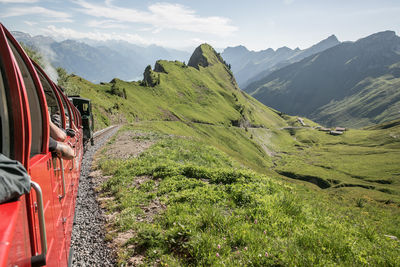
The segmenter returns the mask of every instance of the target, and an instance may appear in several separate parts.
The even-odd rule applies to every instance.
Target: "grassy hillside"
[[[154,86],[145,86],[139,82],[127,82],[115,79],[109,83],[95,85],[77,76],[70,76],[65,83],[74,88],[79,87],[81,96],[92,99],[95,115],[95,125],[96,129],[102,128],[108,125],[118,123],[130,123],[138,121],[170,121],[179,123],[182,132],[192,136],[197,136],[218,147],[243,162],[259,170],[269,167],[273,163],[265,151],[252,137],[249,129],[254,128],[280,143],[293,142],[288,133],[283,133],[279,129],[288,125],[288,121],[280,116],[280,113],[263,105],[239,89],[232,74],[222,60],[209,45],[202,45],[202,54],[209,65],[205,67],[199,66],[198,69],[186,65],[181,62],[157,61],[155,70],[148,70],[149,83],[154,79]]]
[[[206,50],[204,54],[208,56],[211,65],[205,68],[200,66],[198,69],[185,65],[181,62],[158,61],[156,65],[157,71],[151,71],[152,76],[160,83],[154,86],[144,86],[137,82],[127,82],[116,79],[109,83],[95,85],[76,76],[68,77],[69,84],[77,86],[81,89],[80,94],[93,100],[97,113],[103,114],[96,120],[98,127],[102,127],[115,117],[120,120],[129,122],[141,120],[174,120],[178,121],[204,123],[212,125],[239,126],[274,127],[283,127],[287,123],[273,110],[268,108],[239,90],[232,74],[211,49],[211,47],[205,45]],[[126,91],[126,99],[110,92],[113,86],[116,91]]]
[[[333,101],[317,110],[313,116],[313,118],[319,121],[324,121],[329,125],[345,125],[353,127],[360,127],[386,121],[397,119],[400,115],[400,79],[398,75],[400,71],[400,63],[391,66],[393,72],[376,78],[369,77],[360,82],[357,86],[363,88],[363,90],[342,100]],[[397,72],[397,78],[395,72]]]
[[[396,121],[382,129],[377,128],[366,130],[350,130],[341,136],[332,136],[314,129],[297,129],[292,131],[293,136],[298,142],[296,149],[288,150],[287,153],[281,154],[275,162],[275,171],[287,177],[312,183],[319,187],[319,191],[325,191],[337,195],[345,195],[365,201],[374,199],[382,203],[393,203],[400,204],[400,175],[399,171],[400,155],[400,121]]]
[[[166,122],[162,131],[155,131],[152,123],[145,125],[137,123],[120,131],[119,136],[128,134],[132,141],[144,140],[156,142],[151,148],[139,156],[126,159],[112,159],[109,150],[112,143],[101,153],[103,157],[99,160],[102,173],[111,177],[102,187],[103,205],[107,207],[112,218],[108,239],[117,244],[119,264],[178,266],[351,266],[367,265],[396,266],[400,259],[400,243],[392,237],[399,236],[400,217],[399,208],[391,205],[384,207],[378,203],[363,199],[354,200],[345,196],[331,196],[295,184],[290,185],[277,175],[266,176],[243,167],[226,154],[202,141],[164,133],[181,133],[179,126]]]
[[[351,130],[340,136],[332,136],[312,128],[316,123],[305,118],[306,124],[312,127],[300,127],[296,117],[288,116],[265,106],[239,90],[230,70],[210,46],[202,45],[188,66],[180,62],[157,61],[154,70],[147,68],[143,82],[126,82],[115,79],[109,83],[95,85],[76,76],[68,76],[67,87],[80,88],[81,95],[92,99],[97,129],[116,123],[127,124],[100,155],[98,168],[111,177],[101,188],[105,198],[104,205],[112,216],[110,240],[117,240],[120,263],[130,262],[135,259],[146,265],[194,266],[198,265],[215,266],[321,265],[380,265],[395,266],[400,260],[400,244],[393,236],[400,237],[400,154],[400,121],[361,130]],[[141,141],[150,141],[153,145],[140,156],[121,159],[112,157],[111,147],[121,136],[125,136],[124,146],[134,145]]]
[[[83,96],[92,99],[95,113],[95,124],[97,129],[116,123],[135,123],[135,127],[194,138],[217,148],[245,166],[262,173],[273,174],[279,173],[283,179],[302,181],[313,184],[321,183],[330,192],[358,190],[361,194],[378,201],[399,203],[399,179],[397,170],[400,160],[398,153],[400,135],[398,126],[381,129],[350,130],[342,136],[332,136],[309,127],[297,129],[284,129],[289,126],[299,127],[296,117],[284,115],[261,104],[238,89],[233,76],[222,60],[209,45],[199,47],[202,57],[192,62],[196,67],[191,67],[179,62],[157,61],[156,68],[145,75],[155,80],[155,86],[145,86],[138,82],[127,82],[116,79],[109,83],[97,85],[88,82],[77,76],[70,76],[66,84],[74,88],[79,87]],[[314,122],[304,119],[309,126],[318,126]],[[200,66],[206,61],[208,66]]]

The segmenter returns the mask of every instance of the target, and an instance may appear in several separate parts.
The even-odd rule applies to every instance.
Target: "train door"
[[[57,227],[56,225],[57,234],[60,238],[61,246],[59,257],[64,260],[68,254],[68,248],[65,237],[66,225],[66,218],[63,211],[63,206],[68,195],[68,173],[65,165],[65,161],[54,155],[52,155],[52,167],[54,180],[56,184],[56,189],[53,193],[55,200],[56,198],[55,208]],[[50,118],[57,126],[64,129],[66,124],[66,118],[61,114],[64,114],[64,108],[61,100],[52,83],[40,67],[36,65],[36,69],[40,79],[46,99]]]
[[[49,132],[49,120],[47,106],[45,96],[38,76],[30,60],[14,38],[6,31],[8,45],[12,51],[22,76],[25,89],[28,100],[31,126],[30,147],[28,171],[32,179],[41,186],[43,195],[43,204],[44,208],[43,212],[46,223],[46,232],[47,238],[46,242],[39,242],[40,238],[43,238],[44,233],[40,225],[37,206],[38,200],[35,195],[31,193],[28,202],[29,206],[28,213],[31,223],[31,233],[33,238],[31,243],[33,255],[42,255],[44,256],[34,258],[32,265],[40,265],[47,264],[53,266],[67,265],[67,255],[59,252],[65,252],[63,238],[57,230],[58,227],[62,226],[62,219],[57,213],[59,204],[58,199],[54,197],[59,187],[53,174],[51,153],[48,152]]]
[[[26,118],[29,114],[29,111],[24,104],[26,103],[26,96],[22,87],[22,77],[15,64],[15,60],[8,46],[3,26],[0,23],[0,152],[11,159],[15,159],[23,163],[27,163],[27,154],[29,150],[29,123],[26,125]],[[27,196],[23,195],[19,200],[11,202],[0,204],[0,266],[30,266],[31,259],[32,255],[26,202]]]
[[[64,231],[67,249],[70,245],[72,231],[74,216],[75,204],[74,193],[77,183],[76,179],[77,175],[75,169],[78,164],[76,161],[77,157],[73,158],[75,159],[69,160],[64,160],[65,177],[66,185],[66,198],[62,202],[62,209],[64,220]],[[61,104],[63,105],[65,113],[64,114],[66,118],[66,129],[73,128],[73,123],[72,112],[68,104],[65,95],[61,91],[57,90],[57,91],[60,96],[61,100]],[[76,137],[67,136],[67,141],[76,153],[77,152],[76,141]]]

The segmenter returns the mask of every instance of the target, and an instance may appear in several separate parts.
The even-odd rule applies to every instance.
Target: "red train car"
[[[32,188],[30,193],[22,196],[17,201],[0,204],[0,266],[67,266],[69,262],[71,237],[83,149],[81,119],[79,112],[57,86],[36,63],[32,62],[18,43],[2,24],[0,26],[0,152],[10,158],[20,161],[25,167],[32,179]],[[64,160],[49,152],[49,120],[54,113],[59,115],[61,127],[65,129],[71,128],[76,132],[75,136],[67,138],[66,142],[75,150],[76,157],[71,160]]]

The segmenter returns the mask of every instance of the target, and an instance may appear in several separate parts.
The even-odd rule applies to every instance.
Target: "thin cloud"
[[[29,21],[22,21],[29,26],[33,26],[39,24],[37,22]]]
[[[90,20],[89,22],[88,20],[87,26],[95,28],[110,29],[124,29],[128,28],[128,26],[114,21],[112,20],[101,20],[103,21],[95,20]]]
[[[120,34],[114,33],[92,32],[83,32],[79,31],[69,28],[62,27],[58,27],[51,25],[44,29],[43,28],[43,33],[47,34],[53,37],[63,39],[89,39],[99,41],[117,40],[121,40],[126,41],[132,43],[139,43],[147,45],[149,42],[140,36],[136,34]]]
[[[35,3],[39,1],[40,0],[0,0],[0,3]]]
[[[214,34],[220,36],[228,36],[237,31],[237,27],[231,25],[231,21],[227,18],[215,16],[207,17],[202,17],[196,14],[196,12],[182,5],[167,3],[156,3],[149,6],[147,11],[141,11],[136,9],[122,8],[113,5],[111,1],[107,0],[105,5],[100,5],[87,2],[83,0],[76,0],[75,3],[80,6],[79,12],[95,17],[100,17],[124,23],[139,23],[151,25],[156,29],[171,29],[192,32]]]
[[[70,18],[71,16],[69,14],[37,6],[32,6],[34,7],[24,8],[12,7],[7,9],[3,12],[1,14],[4,18],[11,17],[21,16],[32,15],[38,15],[57,19],[57,21],[61,21],[65,22],[66,21],[71,22]]]

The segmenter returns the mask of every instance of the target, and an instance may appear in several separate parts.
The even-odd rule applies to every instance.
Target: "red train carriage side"
[[[71,236],[83,149],[81,119],[79,113],[60,89],[50,80],[46,74],[37,64],[32,62],[9,32],[0,23],[0,126],[1,132],[0,141],[0,152],[10,158],[20,161],[28,171],[32,180],[32,188],[30,193],[21,197],[18,201],[0,204],[0,266],[67,266],[70,253]],[[74,149],[76,157],[71,160],[63,160],[49,152],[49,123],[51,116],[59,115],[61,129],[74,129],[65,141]]]

